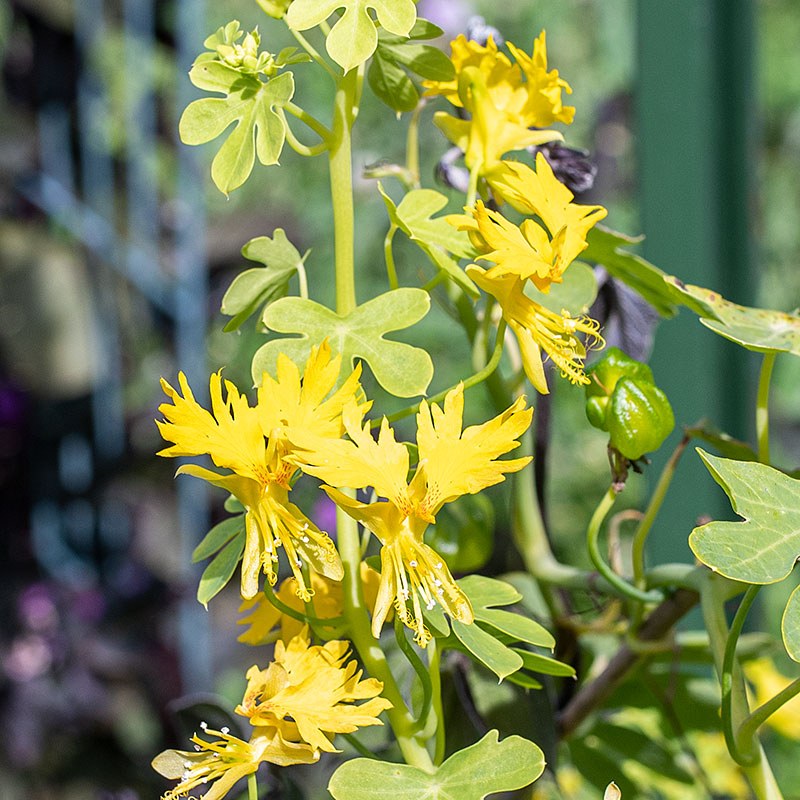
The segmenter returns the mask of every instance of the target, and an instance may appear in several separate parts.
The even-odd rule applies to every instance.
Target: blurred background
[[[166,746],[182,746],[181,709],[219,697],[237,703],[253,656],[236,641],[237,591],[215,597],[207,612],[193,599],[199,571],[189,566],[190,552],[210,525],[223,517],[222,493],[208,495],[199,481],[172,479],[175,463],[156,458],[159,379],[185,371],[200,398],[210,371],[225,365],[227,377],[247,388],[250,355],[265,336],[251,324],[237,334],[224,334],[219,300],[233,277],[245,267],[241,245],[280,226],[319,273],[332,263],[326,163],[283,152],[281,169],[257,166],[249,182],[225,200],[208,179],[212,148],[186,148],[177,142],[177,119],[196,94],[186,75],[206,36],[234,17],[248,30],[259,24],[264,46],[274,52],[293,40],[250,0],[0,0],[0,520],[0,716],[6,744],[0,751],[0,797],[4,800],[133,800],[158,796],[165,784],[148,766],[153,755]],[[647,234],[640,251],[668,273],[721,292],[732,301],[790,311],[800,304],[800,6],[793,0],[505,0],[419,0],[419,11],[455,38],[476,13],[524,49],[546,27],[549,62],[572,84],[577,115],[566,144],[587,149],[598,168],[594,188],[581,199],[609,207],[608,226],[630,234]],[[741,439],[751,438],[753,362],[684,313],[657,330],[653,364],[682,424],[706,415]],[[558,552],[566,553],[604,487],[606,448],[581,419],[581,392],[556,385],[553,452],[570,456],[552,459],[549,509]],[[653,558],[689,560],[686,536],[700,513],[731,514],[707,474],[696,464],[678,481],[653,542]],[[388,220],[373,181],[358,181],[360,301],[384,290],[382,244]],[[800,371],[794,358],[777,360],[773,401],[776,464],[800,467]],[[402,160],[405,124],[366,92],[355,140],[356,174],[379,159]],[[432,392],[452,384],[468,346],[439,335],[431,350],[437,370]],[[423,125],[423,182],[433,186],[435,167],[447,145],[431,124]],[[301,65],[296,96],[324,116],[325,88]],[[410,336],[425,343],[448,319],[435,311]],[[330,302],[333,289],[311,276],[315,300]]]

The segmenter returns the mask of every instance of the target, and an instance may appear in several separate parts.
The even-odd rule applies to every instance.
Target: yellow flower
[[[465,152],[465,162],[470,169],[478,169],[480,174],[488,175],[495,169],[504,153],[563,138],[558,132],[542,129],[556,121],[571,123],[575,108],[562,106],[561,91],[571,92],[569,85],[559,77],[557,70],[547,71],[545,35],[544,30],[535,42],[532,57],[509,44],[517,63],[513,65],[505,55],[499,52],[491,36],[484,47],[461,36],[451,43],[452,57],[457,77],[449,81],[424,81],[427,96],[444,95],[455,105],[466,109],[473,116],[470,120],[438,112],[433,120],[447,138]]]
[[[370,504],[360,503],[329,485],[323,487],[344,511],[372,531],[382,543],[380,584],[372,621],[372,632],[377,638],[393,603],[401,620],[415,632],[415,641],[424,648],[431,638],[423,621],[422,603],[430,609],[438,602],[450,616],[467,624],[473,621],[472,608],[439,555],[422,541],[425,530],[443,505],[466,493],[475,493],[504,479],[504,473],[517,471],[529,463],[529,458],[496,461],[498,457],[518,446],[518,437],[528,428],[533,410],[524,408],[524,398],[519,398],[508,410],[487,423],[462,430],[463,385],[448,393],[442,409],[423,400],[417,417],[419,461],[412,482],[408,484],[409,450],[397,440],[384,417],[377,442],[353,406],[345,409],[342,418],[351,441],[319,439],[297,433],[296,444],[305,449],[304,470],[331,484],[358,489],[373,487],[377,495],[388,499]]]
[[[589,379],[585,376],[583,367],[587,345],[590,349],[604,346],[597,321],[585,316],[571,317],[565,310],[559,315],[538,304],[525,294],[522,280],[516,275],[490,277],[488,272],[475,265],[469,265],[466,269],[467,274],[484,290],[496,298],[501,307],[503,316],[517,337],[526,374],[536,390],[543,394],[549,393],[543,363],[543,353],[553,361],[560,370],[562,375],[575,384],[589,384]],[[577,333],[584,333],[588,339],[586,346],[578,339]]]
[[[459,90],[459,77],[470,67],[480,72],[494,108],[506,113],[523,127],[545,127],[556,121],[571,124],[576,109],[562,105],[561,90],[571,93],[571,88],[567,82],[560,78],[557,70],[547,71],[546,36],[544,29],[535,41],[531,57],[509,42],[508,46],[517,63],[513,65],[505,54],[499,51],[491,36],[484,47],[462,35],[451,43],[451,59],[457,76],[449,81],[424,80],[425,96],[442,95],[459,108],[465,104]]]
[[[460,230],[467,230],[472,243],[480,253],[479,259],[494,262],[496,266],[488,270],[487,277],[492,278],[512,274],[524,280],[529,279],[542,292],[548,292],[552,282],[561,282],[563,272],[568,264],[562,256],[565,233],[564,229],[551,241],[543,227],[530,219],[524,220],[520,226],[516,226],[499,213],[485,207],[479,199],[471,213],[464,215],[451,215],[446,219]]]
[[[523,163],[508,161],[501,162],[500,167],[487,177],[495,196],[510,203],[515,209],[523,213],[538,216],[544,223],[553,239],[562,238],[559,256],[563,263],[561,272],[587,247],[586,237],[591,227],[606,216],[607,210],[601,206],[590,206],[573,203],[574,196],[570,190],[556,178],[546,158],[542,153],[537,153],[535,171]]]
[[[253,666],[247,673],[248,684],[243,699],[236,712],[249,718],[254,726],[274,726],[280,730],[287,725],[290,732],[297,731],[301,740],[319,750],[337,752],[326,734],[351,733],[359,727],[383,724],[376,716],[393,705],[387,699],[378,696],[384,685],[374,678],[362,679],[355,660],[348,661],[349,645],[346,641],[330,641],[321,646],[309,646],[306,627],[286,645],[276,642],[274,660],[265,671]],[[355,705],[354,700],[368,700],[360,705]]]
[[[222,397],[222,382],[219,373],[210,376],[211,414],[197,403],[183,373],[178,376],[183,397],[162,378],[162,387],[172,402],[158,406],[166,421],[156,422],[164,439],[175,443],[159,452],[164,456],[194,456],[208,454],[216,466],[233,471],[226,475],[194,465],[180,466],[178,473],[194,475],[231,492],[245,508],[246,541],[241,574],[241,594],[246,600],[255,596],[259,588],[259,573],[262,568],[273,586],[277,579],[274,565],[278,560],[278,548],[283,546],[297,583],[297,594],[306,601],[311,595],[301,571],[304,560],[318,573],[340,581],[344,572],[333,542],[287,499],[297,465],[287,459],[293,452],[289,436],[294,425],[310,431],[321,439],[342,435],[341,408],[348,402],[363,416],[370,404],[360,404],[359,365],[331,398],[324,400],[338,378],[341,356],[332,359],[327,340],[311,351],[301,384],[298,368],[283,354],[278,358],[277,381],[265,374],[253,409],[232,383],[225,380],[226,398]]]
[[[302,622],[279,611],[262,593],[256,598],[242,602],[239,611],[251,610],[249,615],[239,620],[238,624],[251,626],[237,640],[252,645],[258,645],[275,639],[271,632],[280,625],[280,639],[285,643],[294,637],[304,627]],[[340,616],[343,612],[343,593],[341,581],[334,581],[316,573],[311,573],[311,591],[313,595],[314,614],[321,619],[330,619]],[[361,580],[367,607],[373,609],[381,575],[362,561],[360,568]],[[293,576],[284,580],[276,593],[277,598],[286,605],[301,613],[305,611],[304,603],[297,595],[297,582]]]
[[[789,685],[792,681],[777,670],[773,662],[770,658],[765,657],[752,660],[746,663],[744,670],[746,676],[754,688],[756,697],[755,701],[758,706],[765,703]],[[800,694],[796,696],[783,705],[767,719],[766,723],[783,736],[796,741],[800,741]]]
[[[151,763],[155,770],[168,779],[181,779],[177,786],[164,794],[162,800],[175,800],[186,795],[196,787],[212,784],[203,796],[204,800],[221,800],[240,779],[256,771],[262,762],[268,762],[283,766],[304,763],[312,763],[318,760],[320,753],[307,743],[284,740],[276,727],[255,727],[249,742],[231,735],[225,728],[221,731],[210,730],[204,726],[205,734],[213,738],[207,741],[196,734],[192,737],[195,751],[167,750],[158,755]]]

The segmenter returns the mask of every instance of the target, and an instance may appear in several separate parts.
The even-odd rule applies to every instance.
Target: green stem
[[[485,367],[463,381],[464,389],[468,389],[489,377],[498,366],[503,352],[503,342],[506,324],[502,319],[498,327],[493,352],[491,358]],[[421,401],[385,417],[389,423],[417,413],[421,405]],[[456,385],[440,392],[426,399],[427,404],[441,402],[448,393],[459,385]],[[381,419],[375,419],[370,423],[373,428],[381,424]]]
[[[412,184],[413,188],[420,188],[419,149],[419,137],[418,133],[421,114],[425,104],[425,100],[420,100],[418,105],[411,115],[406,142],[406,168],[412,180]]]
[[[407,639],[405,633],[405,627],[398,614],[394,615],[394,632],[398,646],[409,662],[420,681],[423,692],[423,699],[420,712],[417,718],[417,729],[421,730],[429,713],[432,699],[432,690],[431,677],[422,661],[412,645]]]
[[[349,625],[349,637],[370,676],[375,678],[383,683],[382,696],[392,703],[392,707],[386,713],[406,763],[431,772],[433,765],[424,743],[416,735],[416,722],[406,706],[378,639],[372,636],[369,620],[365,606],[360,576],[361,553],[357,522],[337,508],[337,523],[338,547],[344,568],[343,591],[344,615]]]
[[[291,33],[305,51],[310,55],[312,59],[324,69],[334,81],[338,81],[339,77],[334,69],[330,65],[300,32],[289,27]]]
[[[769,437],[769,424],[768,401],[771,376],[776,356],[776,352],[769,352],[764,354],[759,378],[756,409],[756,427],[759,461],[764,464],[770,464]]]
[[[612,570],[602,557],[599,548],[599,534],[602,524],[615,501],[616,493],[612,486],[607,491],[592,515],[587,531],[587,542],[590,558],[598,571],[620,595],[645,603],[658,602],[663,599],[663,594],[659,591],[644,591],[632,585]]]
[[[758,728],[774,713],[782,706],[800,693],[800,677],[788,685],[772,698],[764,703],[756,709],[742,722],[737,733],[737,745],[741,748],[747,749],[755,744],[755,739]]]
[[[341,735],[358,753],[364,757],[380,761],[381,759],[359,741],[355,735],[343,733]]]
[[[255,772],[248,775],[248,800],[258,800],[258,792],[257,777]]]
[[[299,141],[294,134],[282,108],[278,108],[277,111],[284,123],[286,140],[293,150],[300,155],[308,157],[312,157],[320,154],[328,149],[328,141],[324,140],[312,146],[308,146]]]
[[[429,293],[437,286],[444,282],[448,276],[443,270],[439,270],[436,275],[435,275],[421,287],[425,291]]]
[[[301,298],[308,299],[308,291],[307,274],[304,265],[304,260],[308,253],[306,253],[297,265],[297,270],[299,285],[299,290]]]
[[[356,306],[354,263],[354,217],[352,175],[351,134],[354,102],[357,80],[357,70],[350,70],[339,82],[335,98],[332,131],[329,150],[331,189],[334,224],[334,248],[336,303],[336,312],[341,315],[349,314]]]
[[[302,613],[283,603],[277,596],[267,581],[264,585],[264,593],[268,601],[278,610],[283,614],[292,618],[302,623],[309,625],[316,634],[318,628],[325,628],[332,629],[338,632],[345,632],[344,617],[321,618],[309,613]],[[319,637],[327,639],[332,638],[329,631],[325,636]]]
[[[706,570],[701,591],[701,604],[703,616],[718,674],[721,679],[725,652],[729,632],[724,608],[725,602],[741,590],[741,585]],[[757,761],[751,765],[743,765],[743,770],[751,785],[757,800],[783,800],[783,796],[776,782],[768,760],[759,743],[756,743]],[[732,702],[732,726],[737,727],[746,715],[747,703],[744,681],[738,663],[734,660],[732,670],[731,698]]]
[[[305,124],[319,136],[323,141],[328,142],[333,135],[331,130],[313,116],[292,102],[289,102],[282,107],[283,108]]]
[[[389,283],[392,290],[399,288],[399,284],[392,248],[392,240],[398,228],[393,222],[390,228],[386,235],[384,242],[384,251],[385,261]]]
[[[479,174],[480,164],[476,164],[471,170],[470,173],[468,191],[466,201],[466,207],[472,209],[475,204],[477,196],[477,186]]]
[[[441,765],[445,754],[446,736],[442,701],[440,664],[441,660],[441,651],[435,638],[429,644],[429,662],[428,666],[433,692],[433,711],[436,717],[436,728],[435,749],[433,762],[437,766]]]
[[[645,585],[645,578],[644,551],[646,539],[654,521],[661,507],[676,470],[679,460],[689,442],[689,437],[685,435],[680,442],[664,467],[658,482],[646,510],[637,527],[632,544],[632,559],[634,583],[637,588],[644,589]]]
[[[747,590],[737,610],[726,640],[720,679],[721,685],[721,713],[723,730],[727,746],[731,755],[737,763],[747,766],[755,764],[758,759],[758,753],[750,748],[748,752],[740,752],[732,718],[733,692],[733,675],[736,647],[746,616],[760,589],[761,585],[751,585]],[[744,714],[748,711],[745,699]]]

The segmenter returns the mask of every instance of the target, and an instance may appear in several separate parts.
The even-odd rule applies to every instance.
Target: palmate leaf
[[[375,377],[385,390],[398,397],[411,397],[425,392],[433,375],[433,363],[425,350],[406,344],[385,339],[387,333],[410,327],[426,315],[430,306],[429,295],[421,289],[401,288],[383,294],[357,307],[349,314],[342,316],[322,305],[304,298],[282,298],[269,305],[262,316],[267,328],[280,333],[300,334],[299,338],[273,340],[262,346],[253,357],[252,372],[255,383],[260,384],[264,370],[274,376],[278,355],[282,352],[297,364],[307,360],[311,347],[328,338],[332,350],[342,355],[341,381],[349,373],[356,358],[366,361]]]
[[[242,248],[242,255],[249,260],[260,262],[265,266],[246,270],[235,278],[223,297],[221,305],[222,313],[233,317],[224,328],[225,332],[235,330],[254,312],[271,301],[288,293],[289,280],[297,271],[304,259],[287,238],[283,230],[277,227],[271,239],[265,236],[254,238]]]
[[[416,21],[416,7],[413,0],[294,0],[287,11],[286,20],[290,28],[297,30],[305,30],[323,22],[337,9],[344,9],[343,14],[333,26],[327,38],[326,45],[329,55],[346,72],[364,62],[373,54],[379,41],[375,22],[370,14],[370,8],[375,11],[378,24],[391,33],[406,37]]]
[[[211,174],[215,185],[226,195],[246,181],[252,171],[256,155],[263,165],[277,164],[286,137],[284,122],[274,109],[287,104],[294,94],[294,80],[291,72],[285,72],[265,82],[254,76],[245,75],[218,62],[202,61],[195,64],[190,72],[191,81],[201,89],[226,94],[225,98],[204,98],[192,102],[183,113],[179,126],[181,140],[188,145],[199,145],[216,139],[235,122],[235,127],[226,138],[213,160]]]
[[[537,779],[543,772],[545,763],[542,751],[532,742],[516,735],[510,736],[500,741],[496,730],[491,730],[478,742],[453,754],[433,772],[426,772],[414,766],[360,758],[344,762],[333,775],[327,789],[336,800],[446,800],[481,800],[490,794],[523,788]]]
[[[791,572],[800,554],[800,481],[761,463],[718,458],[698,449],[700,455],[714,478],[729,496],[734,511],[746,521],[742,522],[714,521],[694,529],[688,543],[699,560],[726,577],[752,584],[770,584],[786,578]],[[789,655],[800,662],[800,599],[795,591],[788,602],[782,624],[784,643]]]
[[[379,182],[378,187],[384,200],[391,222],[419,246],[438,267],[447,273],[450,278],[469,294],[477,298],[480,294],[476,285],[458,265],[458,258],[471,258],[477,255],[466,232],[458,230],[447,222],[444,216],[437,217],[433,216],[445,207],[448,201],[446,196],[436,191],[427,189],[416,189],[407,193],[397,206],[385,192]],[[453,254],[456,258],[452,258],[449,254]]]
[[[676,278],[666,278],[674,290],[689,301],[702,304],[701,323],[718,334],[750,350],[765,353],[787,352],[800,356],[800,316],[771,310],[741,306],[726,300],[719,293],[696,286],[684,284]]]

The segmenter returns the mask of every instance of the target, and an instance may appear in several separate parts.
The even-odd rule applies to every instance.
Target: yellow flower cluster
[[[353,732],[359,727],[383,724],[376,716],[393,705],[380,696],[384,685],[375,679],[362,680],[355,660],[348,661],[349,644],[342,641],[329,641],[323,646],[310,646],[305,627],[287,645],[277,642],[273,661],[265,671],[254,666],[247,673],[248,683],[243,699],[235,711],[249,719],[253,732],[247,741],[234,736],[227,729],[211,730],[203,724],[205,738],[196,734],[192,737],[194,751],[166,750],[154,759],[153,767],[167,778],[180,780],[178,784],[164,795],[163,800],[177,800],[199,786],[212,784],[204,796],[205,800],[221,800],[238,780],[257,771],[260,763],[267,762],[283,766],[318,761],[321,751],[337,752],[331,743],[332,734]],[[355,700],[367,700],[359,706]]]
[[[232,493],[246,509],[246,540],[241,573],[241,594],[246,600],[255,597],[259,589],[259,572],[263,569],[274,586],[279,547],[284,549],[297,584],[297,595],[308,601],[312,595],[301,570],[305,562],[315,571],[333,580],[342,580],[343,568],[337,552],[327,533],[320,530],[287,498],[298,466],[290,460],[294,452],[291,436],[293,430],[312,431],[323,440],[342,436],[342,408],[350,402],[353,413],[364,415],[371,404],[357,401],[363,394],[359,382],[360,364],[332,397],[325,399],[338,379],[341,357],[333,357],[326,341],[312,350],[301,381],[298,367],[282,353],[277,362],[277,381],[264,372],[256,406],[252,408],[231,382],[225,380],[226,398],[222,397],[222,381],[219,374],[211,375],[210,392],[213,415],[198,405],[182,372],[179,377],[183,397],[164,380],[162,386],[172,402],[158,407],[167,420],[157,423],[164,439],[175,443],[158,454],[165,456],[186,456],[209,455],[216,466],[233,472],[225,475],[192,464],[179,467],[178,474],[191,474]]]
[[[435,115],[434,122],[446,136],[464,152],[467,166],[484,175],[491,173],[499,164],[500,158],[507,152],[563,138],[557,131],[541,129],[557,121],[568,124],[573,120],[575,108],[562,105],[562,90],[571,93],[571,88],[559,75],[557,70],[548,71],[544,30],[535,41],[531,56],[509,44],[515,63],[499,51],[491,36],[485,46],[468,40],[462,35],[451,43],[451,58],[457,77],[448,81],[423,81],[426,96],[442,95],[455,105],[466,109],[471,115],[470,120],[440,112]]]
[[[468,624],[474,620],[470,603],[453,579],[444,561],[422,540],[425,531],[443,505],[465,494],[475,493],[504,479],[504,473],[519,471],[530,459],[497,460],[499,456],[518,446],[518,439],[529,426],[533,410],[525,408],[524,398],[519,398],[509,409],[487,423],[462,430],[463,390],[461,385],[446,395],[443,409],[423,400],[417,416],[417,444],[419,459],[412,481],[408,482],[409,450],[397,440],[384,417],[376,442],[355,406],[345,408],[342,419],[350,440],[321,438],[312,432],[297,432],[293,440],[303,451],[298,457],[305,471],[328,483],[323,488],[342,510],[373,532],[382,543],[380,582],[372,620],[372,633],[377,637],[393,604],[401,620],[415,632],[415,641],[424,648],[430,640],[421,609],[440,604],[450,616]],[[336,488],[371,489],[387,500],[363,504]]]
[[[448,82],[426,81],[428,95],[441,95],[471,113],[468,120],[437,113],[436,124],[464,153],[465,162],[475,177],[481,176],[498,206],[506,203],[529,217],[518,226],[479,200],[463,214],[448,219],[461,230],[466,230],[481,259],[495,265],[486,271],[473,263],[466,270],[474,282],[499,302],[503,316],[518,340],[525,373],[539,393],[549,392],[542,359],[549,357],[572,383],[587,384],[583,368],[587,348],[604,345],[596,322],[585,316],[573,317],[565,311],[556,314],[535,300],[537,292],[548,293],[552,283],[561,283],[565,270],[587,246],[586,237],[592,226],[606,215],[605,208],[575,204],[572,192],[557,179],[543,154],[537,154],[535,170],[524,164],[501,159],[506,152],[562,138],[557,132],[541,129],[557,121],[570,124],[575,109],[562,104],[562,91],[572,91],[556,70],[548,71],[544,30],[535,42],[530,57],[512,44],[507,45],[516,63],[500,52],[491,37],[484,47],[461,36],[450,44],[456,77]]]

